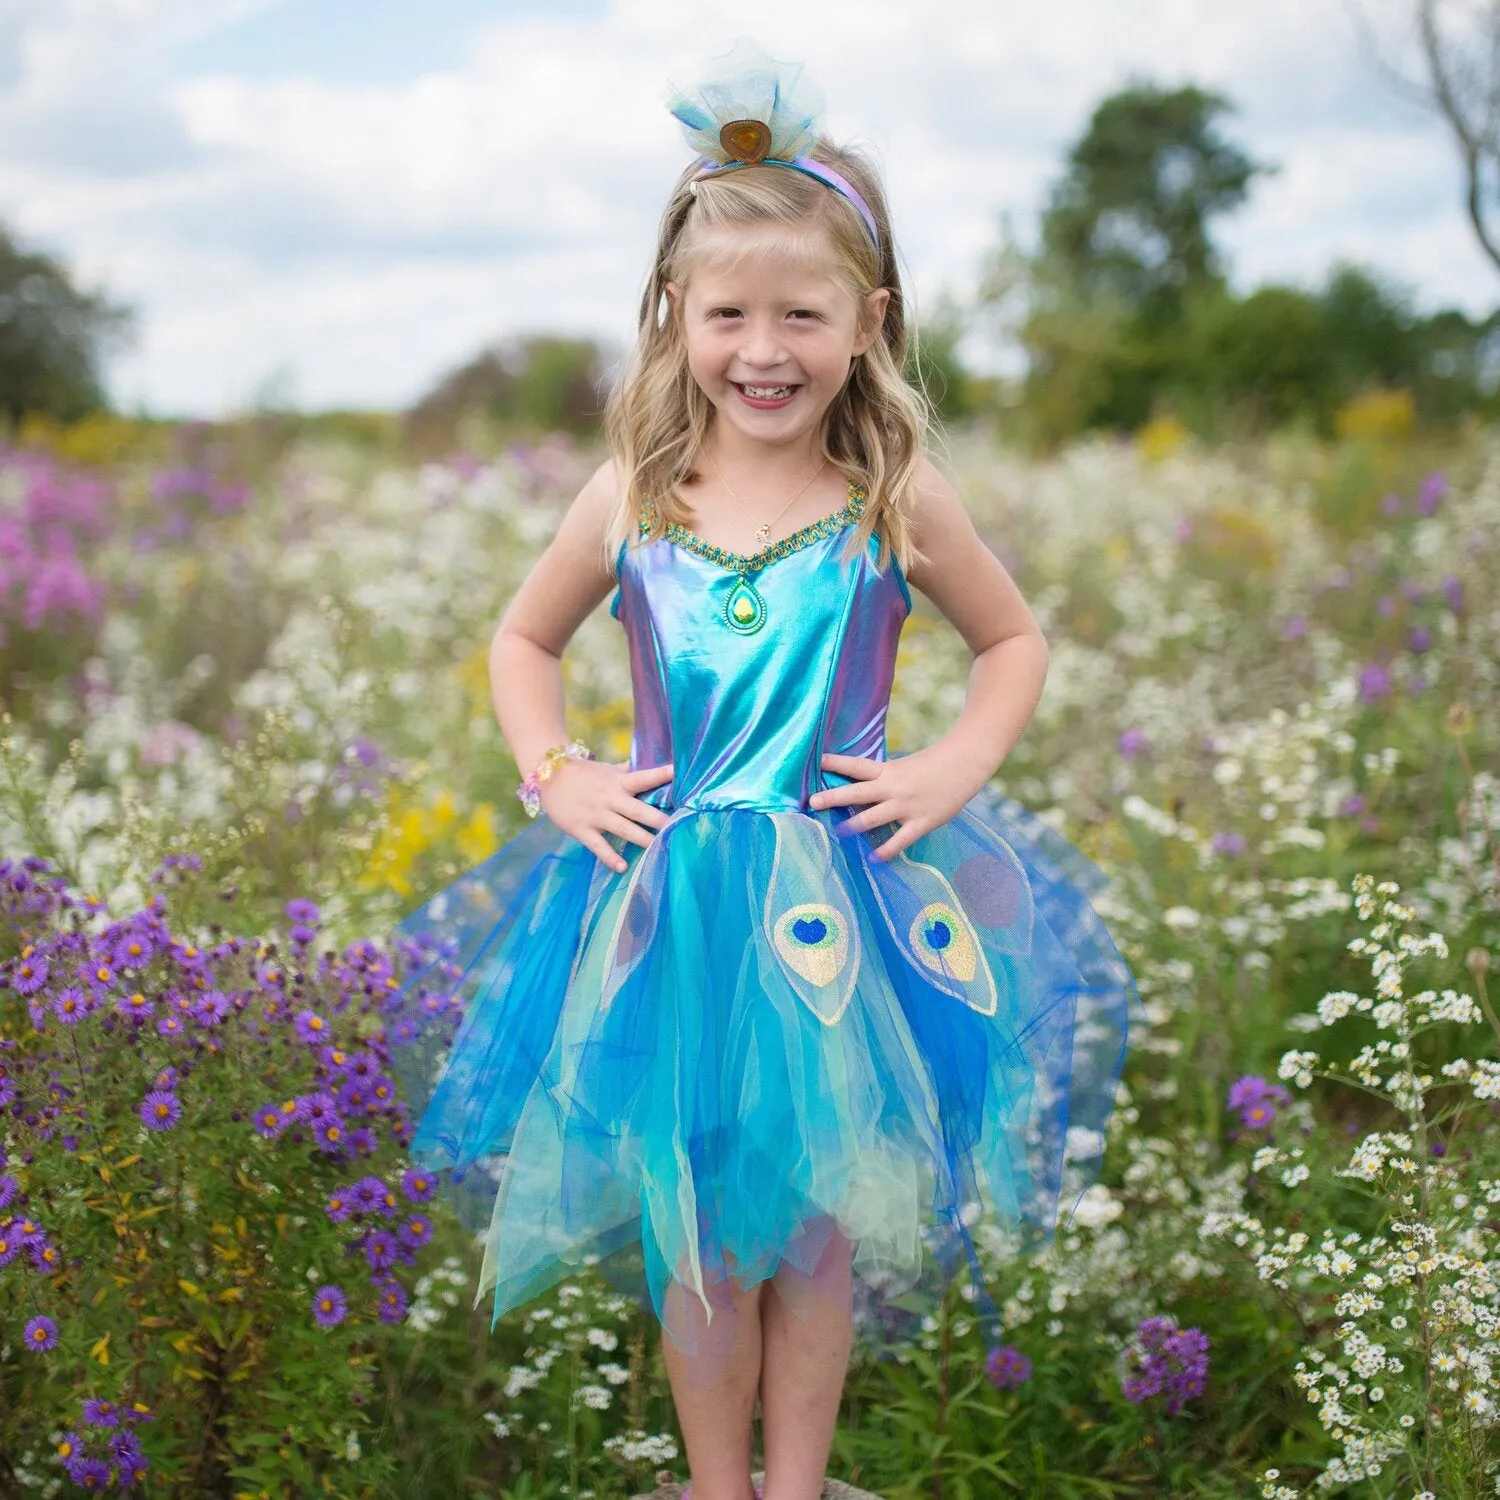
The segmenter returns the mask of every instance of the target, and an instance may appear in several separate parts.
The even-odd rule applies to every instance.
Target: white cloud
[[[724,0],[612,0],[596,20],[555,12],[499,16],[480,31],[460,66],[378,85],[300,75],[292,58],[283,77],[175,76],[172,50],[191,34],[229,25],[270,0],[25,0],[25,29],[0,35],[19,61],[10,86],[0,65],[0,218],[67,254],[82,274],[141,306],[144,340],[114,374],[120,396],[170,410],[215,412],[242,400],[272,371],[293,366],[299,395],[310,403],[400,403],[493,336],[538,327],[627,335],[663,194],[684,159],[681,140],[658,100],[665,79],[691,77],[702,54],[728,46],[742,21]],[[1464,228],[1453,152],[1436,121],[1398,102],[1373,75],[1336,0],[1205,7],[1192,0],[1057,0],[1049,8],[980,0],[830,0],[756,32],[773,55],[802,58],[829,96],[832,133],[870,141],[887,167],[899,240],[920,294],[968,285],[1005,209],[1028,228],[1065,150],[1099,97],[1135,76],[1221,88],[1241,109],[1227,124],[1255,156],[1282,164],[1222,232],[1240,282],[1316,279],[1336,257],[1362,259],[1413,285],[1423,305],[1492,306],[1497,283]],[[413,25],[441,25],[438,8],[414,14]]]

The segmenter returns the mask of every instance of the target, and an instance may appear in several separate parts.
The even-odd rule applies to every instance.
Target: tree
[[[45,413],[70,422],[104,404],[99,365],[106,346],[128,334],[133,317],[128,309],[109,303],[102,295],[84,292],[75,287],[60,261],[39,252],[24,250],[4,227],[0,225],[0,415],[14,427],[28,413]]]
[[[420,447],[441,448],[454,443],[461,419],[477,414],[501,426],[535,434],[560,431],[583,437],[598,431],[606,376],[606,355],[593,340],[544,335],[508,339],[487,348],[445,377],[408,412],[408,431]]]
[[[1500,172],[1500,5],[1490,0],[1469,26],[1470,36],[1459,42],[1457,23],[1445,29],[1438,16],[1439,0],[1417,0],[1417,24],[1428,75],[1430,97],[1450,127],[1459,148],[1465,176],[1465,204],[1470,223],[1485,254],[1500,269],[1500,194],[1496,188]]]
[[[1102,100],[1068,157],[1066,171],[1053,190],[1041,227],[1044,253],[1062,263],[1085,292],[1116,297],[1156,323],[1180,317],[1186,291],[1221,279],[1220,262],[1209,235],[1210,220],[1244,202],[1254,176],[1266,170],[1220,134],[1216,122],[1233,107],[1222,96],[1192,86],[1171,90],[1141,83]]]

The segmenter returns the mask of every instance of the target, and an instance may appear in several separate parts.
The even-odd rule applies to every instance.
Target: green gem
[[[724,603],[724,620],[729,627],[740,634],[752,634],[761,629],[766,619],[766,606],[762,597],[748,578],[742,575],[738,578]]]

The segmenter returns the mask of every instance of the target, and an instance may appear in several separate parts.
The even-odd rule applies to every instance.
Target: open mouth
[[[752,405],[763,406],[778,406],[790,400],[800,387],[794,384],[772,385],[755,385],[736,382],[736,387],[744,399]]]

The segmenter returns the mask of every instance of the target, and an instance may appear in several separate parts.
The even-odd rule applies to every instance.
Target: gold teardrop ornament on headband
[[[732,159],[747,164],[757,164],[765,159],[771,147],[772,135],[768,126],[762,121],[753,119],[743,119],[729,122],[722,126],[719,136],[721,146]]]

